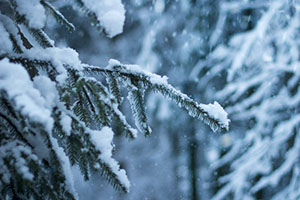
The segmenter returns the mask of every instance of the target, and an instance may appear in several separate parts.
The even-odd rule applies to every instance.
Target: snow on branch
[[[167,78],[141,70],[137,65],[124,65],[114,60],[110,60],[108,67],[104,68],[91,66],[82,64],[76,51],[70,48],[61,48],[55,47],[55,42],[49,38],[44,29],[46,21],[46,10],[61,24],[71,31],[76,28],[53,6],[47,0],[12,0],[7,2],[15,15],[0,14],[0,73],[0,140],[1,144],[11,144],[19,139],[21,143],[13,146],[24,146],[32,156],[36,156],[35,160],[19,164],[16,168],[21,177],[14,173],[10,173],[3,179],[10,179],[13,184],[3,183],[4,186],[17,191],[18,180],[34,180],[35,186],[23,184],[28,198],[37,199],[78,199],[70,166],[77,165],[87,181],[93,172],[100,172],[116,188],[128,193],[130,184],[125,172],[116,160],[112,158],[113,142],[114,135],[113,130],[115,123],[122,128],[126,136],[133,140],[137,135],[137,130],[132,128],[119,108],[122,103],[121,85],[129,91],[128,98],[130,102],[137,128],[146,135],[150,135],[151,129],[147,122],[144,92],[148,88],[161,93],[188,111],[191,116],[202,119],[215,131],[219,129],[228,129],[229,123],[226,113],[218,103],[205,105],[196,103],[194,100],[168,84]],[[75,0],[79,6],[98,28],[103,30],[110,38],[122,33],[125,19],[125,11],[121,0]],[[11,163],[3,163],[2,154],[9,156],[14,149],[4,152],[0,148],[0,177],[2,171],[9,171]],[[99,77],[84,72],[101,72],[106,79],[107,85],[103,84]],[[1,188],[0,193],[6,192],[5,197],[12,196]],[[38,187],[38,192],[34,191]]]
[[[51,116],[51,112],[46,105],[46,101],[41,94],[38,89],[36,89],[31,81],[27,72],[21,65],[8,62],[8,59],[4,59],[0,61],[0,90],[4,90],[8,95],[9,98],[13,100],[16,105],[16,108],[23,114],[27,116],[32,120],[40,123],[45,126],[46,130],[51,131],[53,124],[53,120]]]
[[[183,108],[187,110],[190,116],[200,119],[210,126],[213,131],[218,131],[216,130],[223,129],[228,130],[230,121],[227,117],[227,114],[221,106],[216,102],[213,104],[206,105],[197,103],[192,99],[180,91],[176,89],[168,83],[166,76],[161,77],[161,76],[142,70],[139,66],[135,65],[124,65],[115,60],[110,60],[109,64],[106,68],[102,68],[93,66],[85,66],[84,69],[87,72],[100,72],[109,74],[116,73],[122,77],[126,77],[132,80],[137,80],[141,82],[146,88],[149,88],[162,94],[166,97],[175,102],[178,106]]]
[[[46,20],[46,15],[44,7],[41,5],[40,0],[26,0],[26,2],[25,4],[23,0],[12,0],[13,3],[11,4],[14,6],[15,10],[21,19],[21,16],[25,16],[25,20],[26,19],[29,26],[30,27],[36,29],[41,29],[44,27]]]
[[[216,94],[217,98],[228,101],[226,109],[235,123],[240,125],[235,133],[244,135],[242,139],[234,142],[230,150],[215,163],[214,162],[211,169],[215,170],[224,166],[230,166],[230,171],[218,180],[223,185],[214,196],[213,199],[222,199],[231,198],[238,199],[257,198],[257,195],[270,192],[268,199],[297,199],[299,195],[299,168],[297,156],[300,150],[299,145],[299,115],[297,111],[300,99],[299,88],[299,34],[299,12],[290,12],[290,8],[298,8],[297,4],[280,1],[261,1],[269,5],[265,9],[253,28],[249,30],[234,34],[228,38],[228,45],[219,45],[206,59],[205,64],[209,66],[209,74],[199,80],[205,83],[213,80],[211,73],[215,76],[217,72],[224,73],[228,81]],[[236,6],[231,8],[237,8],[239,13],[240,7]],[[238,1],[233,1],[237,5],[241,3]],[[233,136],[236,131],[232,130]]]
[[[83,121],[82,121],[70,111],[66,111],[66,113],[72,120],[72,129],[71,134],[68,138],[69,141],[66,148],[68,156],[70,156],[73,164],[77,163],[85,177],[88,181],[90,174],[88,169],[92,169],[96,171],[100,171],[106,180],[113,185],[113,187],[121,191],[125,192],[129,192],[130,187],[130,183],[124,169],[121,169],[119,164],[116,160],[112,158],[112,152],[114,147],[113,142],[114,133],[111,128],[107,126],[103,126],[100,130],[94,130],[87,127]],[[79,155],[73,155],[79,153],[85,156]],[[76,146],[76,143],[81,146]],[[78,153],[78,148],[81,149]],[[85,165],[81,164],[85,162]],[[81,138],[84,137],[85,139]]]
[[[111,38],[123,32],[123,27],[125,20],[125,10],[123,5],[120,0],[100,0],[102,1],[94,0],[76,0],[76,1],[78,5],[91,19],[96,27],[100,30],[103,28],[105,33],[107,34],[107,36]]]
[[[9,38],[10,36],[1,22],[0,20],[0,36],[1,34],[0,43],[0,55],[3,54],[7,52],[11,52],[11,51],[13,47],[13,46]]]
[[[75,26],[64,17],[57,9],[48,2],[43,0],[41,2],[41,3],[45,8],[49,10],[54,17],[58,22],[66,27],[70,32],[74,32],[75,30]]]
[[[114,134],[110,127],[104,127],[99,131],[90,131],[89,133],[91,137],[92,142],[95,146],[101,153],[98,158],[108,167],[109,167],[111,172],[117,177],[115,177],[118,182],[118,185],[120,185],[124,191],[129,192],[130,184],[130,183],[127,177],[125,170],[121,169],[117,161],[112,158],[112,151],[113,149],[112,142]]]

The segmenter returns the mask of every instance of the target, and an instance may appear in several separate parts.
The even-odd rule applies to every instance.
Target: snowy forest
[[[0,0],[0,200],[37,200],[41,199],[62,200],[164,200],[168,199],[185,200],[300,200],[300,115],[300,12],[300,1],[294,0]]]

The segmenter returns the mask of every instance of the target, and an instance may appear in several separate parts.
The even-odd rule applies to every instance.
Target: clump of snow
[[[7,184],[10,182],[11,173],[11,169],[8,169],[4,162],[8,157],[10,161],[8,166],[13,167],[16,171],[17,173],[21,175],[23,179],[25,179],[29,181],[33,181],[34,177],[34,175],[30,172],[30,168],[28,166],[28,161],[31,160],[35,160],[36,162],[36,156],[31,154],[33,153],[32,152],[30,148],[24,146],[20,143],[16,141],[9,141],[11,142],[1,144],[0,153],[0,185],[2,181],[3,182]]]
[[[9,35],[2,23],[0,21],[0,36],[1,34],[0,41],[0,54],[2,54],[12,51],[12,45],[10,41]]]
[[[105,13],[102,18],[102,26],[106,27],[105,28],[105,30],[108,35],[108,37],[112,38],[113,37],[118,34],[122,33],[123,30],[124,18],[125,20],[124,15],[123,15],[116,11],[110,11],[106,13]]]
[[[228,114],[226,112],[221,106],[218,102],[215,101],[214,104],[207,104],[209,105],[204,104],[200,104],[200,107],[205,111],[213,118],[217,120],[222,126],[224,128],[228,130],[230,121],[227,117]]]
[[[37,48],[32,48],[27,51],[26,50],[26,54],[29,58],[39,60],[49,61],[53,64],[56,69],[56,70],[61,74],[56,77],[56,79],[59,83],[63,84],[67,77],[67,71],[65,67],[65,66],[70,67],[72,67],[78,70],[82,70],[82,64],[80,60],[79,61],[79,56],[77,52],[73,49],[69,48],[64,48],[52,47],[50,48],[43,49]]]
[[[35,121],[41,123],[46,127],[47,131],[51,131],[53,124],[53,120],[51,116],[51,111],[47,108],[45,99],[41,95],[40,91],[35,88],[34,87],[26,70],[22,66],[18,64],[11,63],[6,58],[0,61],[0,90],[3,90],[7,92],[9,98],[13,99],[16,105],[16,108],[20,110],[22,114],[28,116],[30,120]]]
[[[22,150],[21,148],[20,150],[20,146],[14,146],[16,147],[12,149],[12,153],[14,154],[15,160],[15,168],[16,168],[18,173],[22,175],[23,178],[27,180],[32,181],[34,177],[32,173],[30,172],[28,167],[26,163],[26,160],[21,156]]]
[[[33,28],[40,29],[44,27],[46,20],[46,16],[44,7],[40,4],[40,0],[25,0],[27,1],[21,0],[15,0],[17,7],[17,11],[18,11],[20,15],[25,15],[25,17],[28,21],[29,26]]]
[[[33,81],[34,85],[35,88],[39,90],[43,98],[47,100],[47,104],[45,104],[45,108],[46,107],[51,110],[52,110],[54,106],[56,106],[59,100],[58,93],[57,91],[55,82],[52,81],[47,77],[43,75],[38,75],[40,76],[36,76]],[[71,132],[71,126],[72,120],[66,113],[62,112],[60,118],[60,123],[64,132],[69,136]]]
[[[112,67],[121,65],[121,64],[118,60],[112,59],[110,59],[108,63],[109,63],[108,67]]]
[[[164,75],[165,76],[160,77],[162,76],[156,75],[154,76],[153,74],[150,78],[150,82],[154,84],[168,84],[168,77]]]
[[[149,77],[148,79],[152,84],[167,85],[165,86],[169,85],[168,82],[168,78],[167,76],[163,76],[163,77],[159,75],[149,72],[143,69],[138,65],[130,65],[126,64],[128,65],[123,65],[122,66],[126,68],[126,69],[132,73],[137,73],[147,75],[145,76]],[[108,63],[110,64],[106,67],[110,69],[115,66],[121,65],[122,64],[119,61],[114,59],[110,59]]]
[[[66,48],[50,47],[52,48],[47,48],[42,50],[37,48],[32,48],[25,53],[30,57],[30,58],[42,60],[47,60],[52,61],[54,65],[60,66],[64,64],[70,65],[75,68],[75,69],[80,70],[82,69],[81,64],[81,62],[79,58],[79,55],[74,49],[70,48]]]
[[[125,10],[123,5],[120,0],[100,0],[102,1],[96,0],[83,0],[83,1],[87,8],[93,11],[97,16],[100,21],[101,25],[105,30],[105,31],[110,38],[111,38],[121,33],[122,33],[125,20]]]
[[[36,76],[33,81],[34,85],[35,88],[39,90],[42,96],[47,100],[47,104],[45,104],[46,107],[50,109],[52,109],[54,106],[57,100],[58,96],[56,88],[55,83],[51,81],[48,77],[41,75],[40,76]]]
[[[127,69],[134,73],[140,73],[144,74],[149,77],[149,81],[153,84],[154,84],[167,85],[165,86],[169,85],[168,82],[168,78],[167,76],[163,76],[163,77],[159,75],[143,70],[139,65],[124,65]]]
[[[91,131],[91,138],[94,143],[95,146],[100,150],[103,160],[107,160],[107,161],[111,159],[112,153],[113,148],[112,143],[113,138],[114,134],[110,127],[104,127],[100,130],[102,131]]]
[[[130,183],[127,177],[125,170],[121,169],[119,165],[116,160],[115,160],[111,157],[113,148],[112,142],[114,134],[110,127],[105,126],[99,131],[91,130],[90,132],[91,140],[95,146],[101,153],[99,157],[100,160],[108,165],[111,169],[117,176],[117,177],[124,186],[128,189],[130,188]]]
[[[62,113],[61,116],[60,123],[64,132],[68,135],[66,136],[70,136],[72,128],[71,123],[72,125],[72,121],[71,117],[70,117],[64,113]]]

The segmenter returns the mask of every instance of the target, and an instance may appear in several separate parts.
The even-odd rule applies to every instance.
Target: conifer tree
[[[235,139],[223,154],[210,166],[213,172],[219,171],[217,188],[212,200],[232,199],[299,199],[299,155],[300,151],[299,116],[300,95],[299,91],[299,29],[300,21],[299,2],[293,1],[273,1],[240,1],[222,2],[220,6],[219,24],[211,38],[212,53],[198,65],[199,84],[213,84],[215,73],[224,76],[224,83],[222,87],[216,87],[214,93],[216,97],[226,102],[227,110],[232,121],[232,128],[229,136]]]
[[[144,71],[138,65],[125,65],[116,60],[111,59],[106,67],[89,65],[81,62],[76,51],[70,48],[60,48],[55,46],[55,42],[51,40],[45,31],[47,17],[54,17],[58,23],[64,26],[70,31],[75,31],[75,26],[48,1],[42,0],[10,0],[1,2],[0,27],[0,170],[0,199],[78,199],[75,189],[71,170],[71,166],[75,165],[79,167],[86,181],[95,173],[99,173],[117,189],[125,192],[129,192],[130,184],[125,171],[121,169],[117,161],[112,158],[113,142],[113,123],[117,122],[126,137],[133,140],[137,135],[137,130],[127,123],[126,118],[120,108],[123,101],[122,90],[127,91],[127,96],[138,131],[149,137],[151,129],[147,122],[144,94],[147,89],[160,93],[165,97],[173,101],[179,106],[187,110],[190,116],[201,119],[215,131],[219,129],[228,129],[228,123],[227,114],[218,103],[210,104],[200,104],[167,83],[167,78]],[[125,18],[125,10],[120,0],[76,0],[62,3],[69,4],[87,16],[95,27],[109,37],[113,37],[121,33]]]

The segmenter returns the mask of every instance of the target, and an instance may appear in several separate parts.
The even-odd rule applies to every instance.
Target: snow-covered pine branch
[[[176,89],[167,82],[168,77],[164,76],[162,77],[158,75],[142,70],[142,68],[137,65],[122,65],[119,61],[115,60],[110,60],[109,64],[106,68],[102,68],[93,66],[84,66],[85,71],[90,72],[100,72],[110,74],[115,73],[120,76],[118,77],[127,78],[126,84],[132,87],[140,87],[141,91],[148,88],[160,93],[171,100],[175,102],[178,106],[183,108],[187,110],[189,115],[193,117],[201,119],[211,127],[213,131],[217,131],[219,129],[223,129],[228,130],[229,126],[229,121],[227,118],[227,114],[217,102],[213,104],[206,105],[197,103],[185,94]],[[134,84],[131,82],[135,82],[138,81],[143,85],[138,86],[137,82]]]
[[[199,64],[199,71],[208,70],[204,76],[199,78],[200,84],[209,83],[216,74],[224,74],[227,80],[223,87],[216,93],[216,97],[227,101],[227,109],[233,124],[238,124],[239,128],[230,132],[235,137],[242,137],[238,142],[234,142],[226,154],[215,162],[212,166],[212,171],[229,167],[229,171],[223,176],[218,179],[222,186],[214,195],[213,200],[230,198],[237,199],[299,199],[299,163],[298,156],[300,152],[299,145],[299,107],[300,103],[299,82],[300,78],[299,67],[299,44],[300,40],[298,32],[300,24],[299,3],[286,1],[275,1],[261,1],[251,2],[253,13],[257,12],[261,13],[252,29],[231,35],[227,43],[218,45],[205,61]],[[227,9],[233,9],[242,17],[243,13],[239,11],[245,2],[233,1]],[[231,13],[227,11],[227,17],[230,17]]]
[[[77,165],[85,179],[89,179],[93,173],[100,173],[117,189],[128,192],[131,187],[125,171],[112,157],[114,130],[113,122],[117,121],[126,136],[132,139],[137,136],[137,131],[127,122],[124,114],[120,109],[122,98],[120,91],[121,87],[128,89],[130,101],[137,128],[146,135],[150,135],[151,129],[147,122],[144,94],[145,89],[149,88],[162,94],[187,110],[191,116],[202,119],[214,130],[221,129],[228,129],[229,123],[226,113],[218,103],[206,105],[197,103],[189,97],[167,83],[167,78],[143,71],[139,67],[132,65],[123,65],[116,61],[111,60],[107,68],[96,67],[82,64],[76,51],[70,48],[58,48],[44,30],[47,16],[45,9],[50,10],[49,14],[53,16],[70,30],[74,29],[73,25],[53,6],[48,1],[31,0],[26,2],[19,0],[5,1],[9,10],[1,10],[0,16],[0,149],[0,199],[78,199],[71,170],[71,166]],[[123,27],[125,10],[120,0],[104,0],[100,1],[90,0],[76,0],[77,4],[82,8],[87,15],[97,21],[97,26],[103,27],[108,37],[112,37],[122,32]],[[102,78],[106,78],[107,84],[100,78],[95,78],[95,73],[102,73]]]
[[[48,9],[57,21],[59,23],[65,26],[70,32],[74,32],[75,30],[75,26],[64,17],[62,13],[58,12],[60,11],[58,10],[52,5],[47,1],[44,1],[42,0],[41,3],[46,9]]]
[[[92,25],[96,27],[99,31],[104,31],[107,36],[111,38],[123,32],[123,25],[125,21],[125,10],[123,5],[120,0],[104,0],[100,1],[96,0],[74,0],[82,12],[84,13],[90,18]]]

